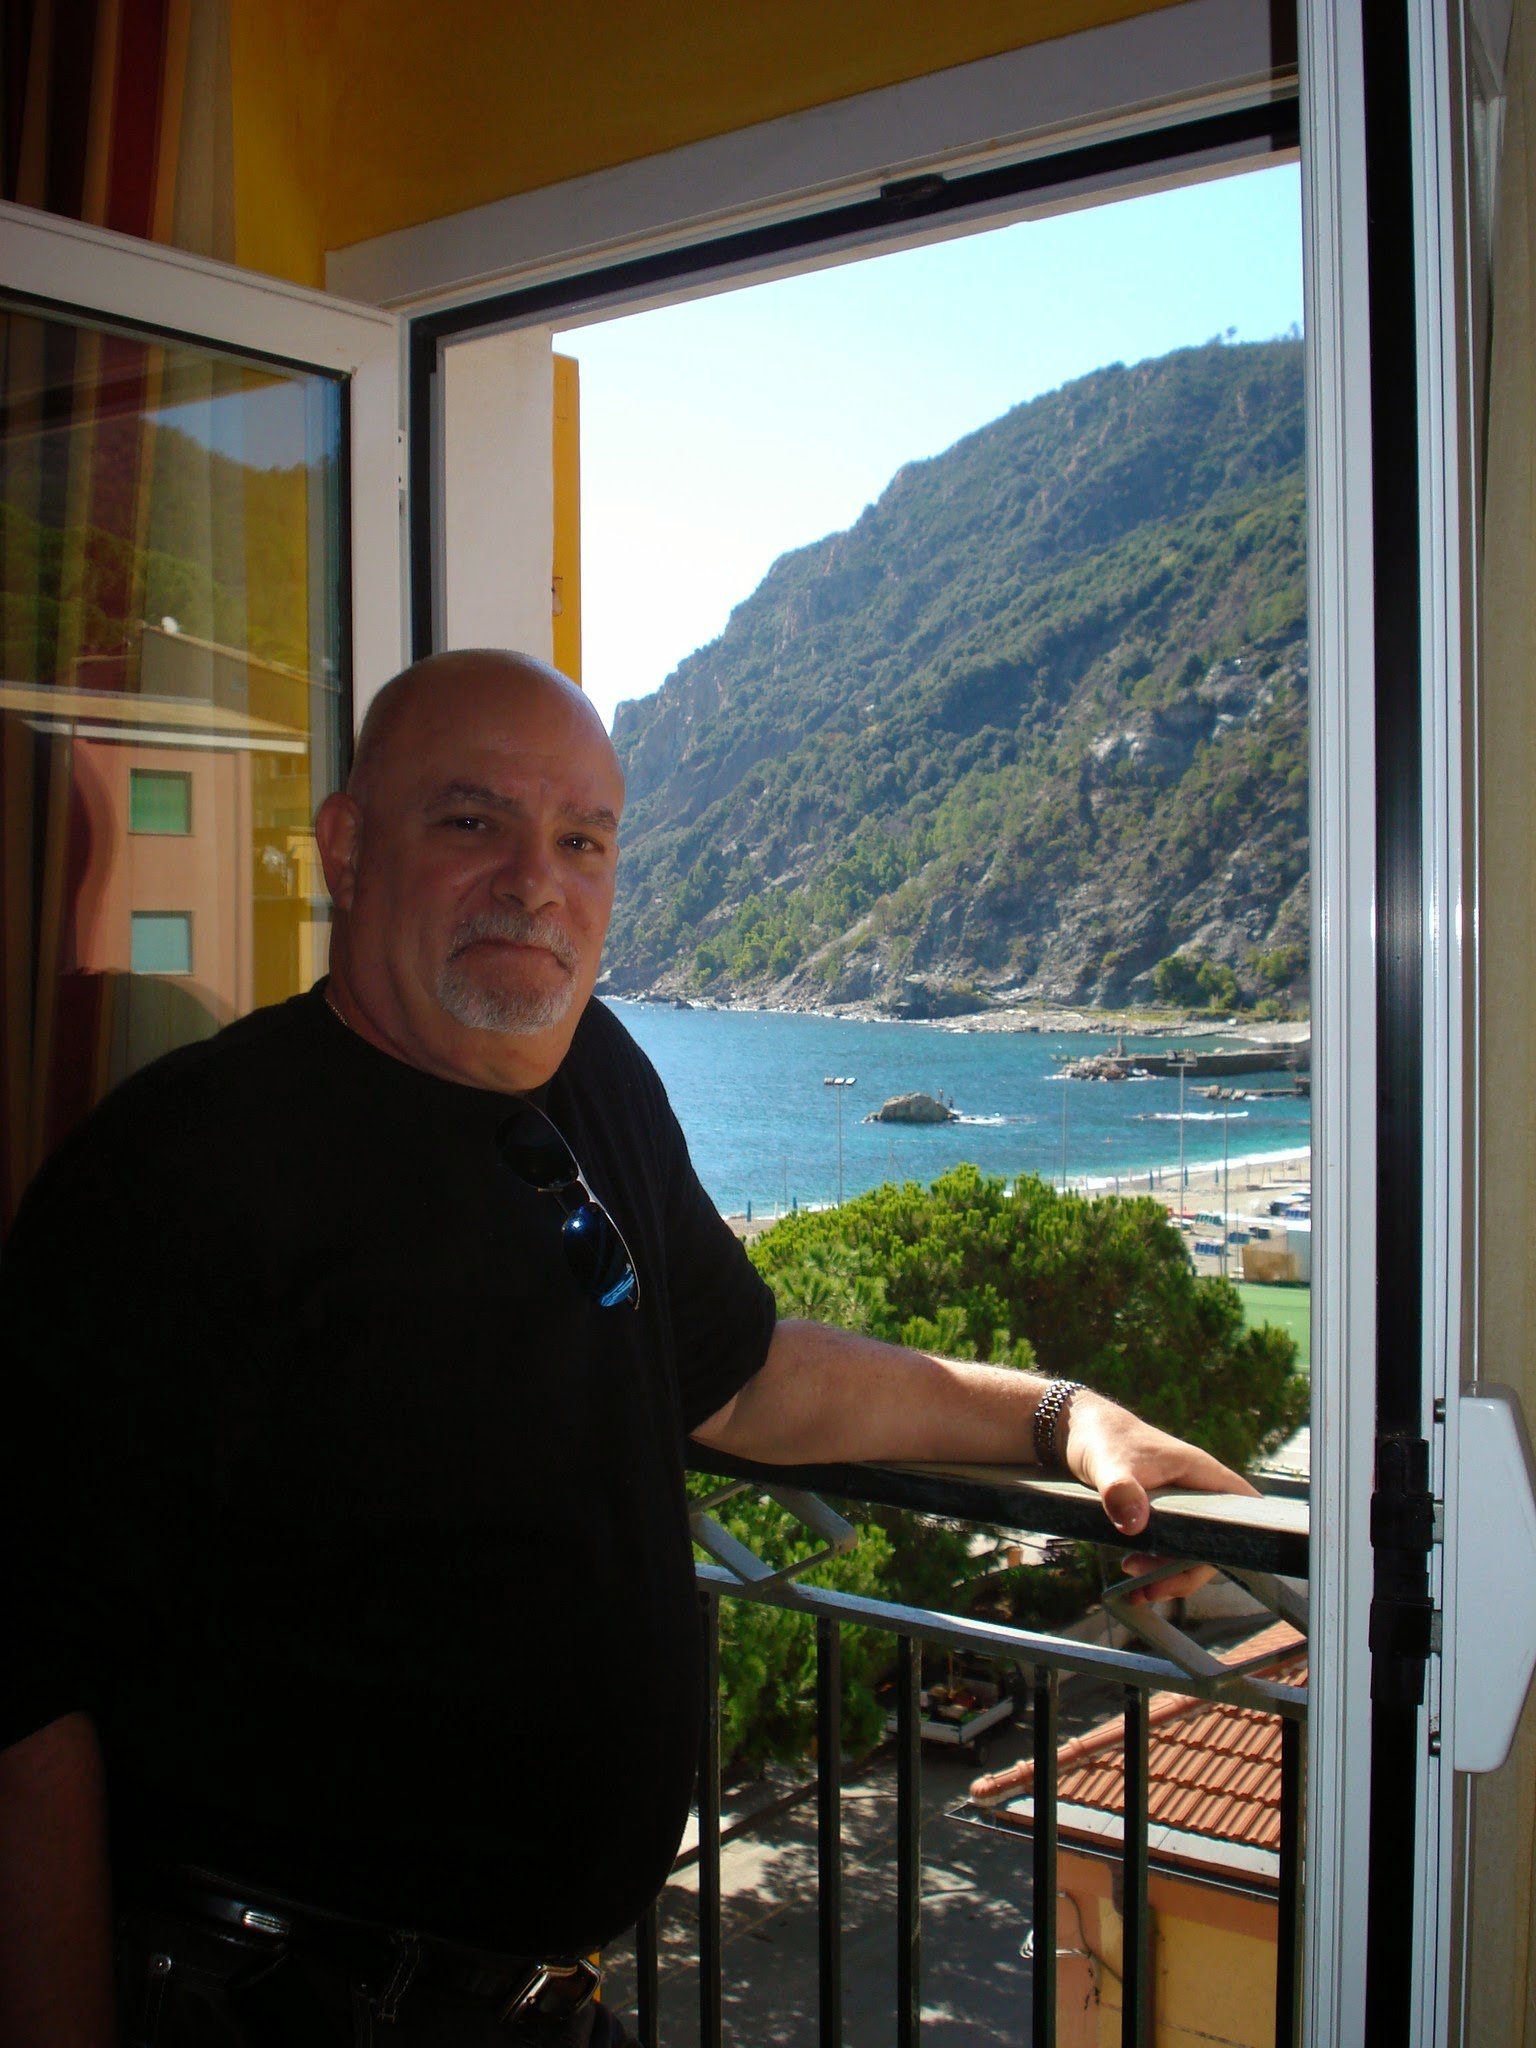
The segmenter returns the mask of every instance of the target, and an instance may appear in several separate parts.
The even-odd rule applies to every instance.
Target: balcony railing
[[[1052,2048],[1056,2040],[1057,1770],[1060,1680],[1067,1673],[1114,1681],[1124,1699],[1124,1814],[1120,1874],[1123,1952],[1121,2043],[1151,2042],[1149,1874],[1149,1699],[1158,1690],[1255,1706],[1282,1718],[1274,2038],[1278,2048],[1293,2048],[1297,2039],[1306,1717],[1306,1693],[1255,1670],[1221,1663],[1148,1609],[1135,1611],[1142,1644],[1122,1648],[805,1585],[726,1540],[709,1544],[725,1561],[697,1565],[707,1644],[707,1705],[698,1784],[699,2043],[714,2048],[723,2042],[719,1601],[724,1598],[765,1602],[811,1616],[816,1629],[818,2037],[821,2048],[840,2048],[843,2041],[841,1631],[847,1624],[880,1630],[894,1638],[897,1794],[895,1951],[897,2048],[916,2048],[921,2028],[921,1650],[926,1643],[1022,1666],[1028,1671],[1034,1775],[1030,1854],[1033,1906],[1029,2040],[1034,2048]],[[749,1466],[713,1453],[695,1458],[694,1469],[785,1492],[820,1525],[820,1498],[915,1511],[956,1521],[1124,1547],[1091,1493],[1072,1482],[981,1467],[825,1467],[794,1470]],[[1308,1578],[1308,1510],[1302,1499],[1179,1496],[1160,1501],[1137,1548],[1210,1564],[1246,1584],[1265,1605],[1305,1626],[1305,1605],[1293,1585]],[[657,1917],[654,1908],[635,1936],[639,2030],[645,2048],[666,2048],[659,2005]]]

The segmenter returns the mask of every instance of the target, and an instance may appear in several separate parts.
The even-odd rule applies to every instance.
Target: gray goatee
[[[467,1028],[509,1035],[529,1035],[551,1028],[565,1017],[575,997],[574,979],[553,988],[516,990],[479,981],[463,956],[478,942],[489,940],[544,947],[573,975],[578,952],[565,931],[551,919],[512,911],[482,913],[461,923],[453,933],[449,956],[439,976],[434,993],[447,1013]]]

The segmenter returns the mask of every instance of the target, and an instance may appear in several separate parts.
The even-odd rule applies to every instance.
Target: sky
[[[287,468],[335,454],[340,446],[342,389],[337,379],[316,373],[267,371],[245,364],[219,378],[217,393],[210,391],[209,353],[166,345],[162,355],[164,390],[173,393],[189,384],[203,394],[194,399],[162,401],[155,415],[159,424],[175,427],[234,460],[261,469]]]
[[[581,363],[583,684],[609,722],[616,702],[651,693],[684,656],[716,636],[780,554],[850,525],[906,461],[933,455],[1014,405],[1113,361],[1129,363],[1215,338],[1268,339],[1300,327],[1302,304],[1299,172],[1293,164],[979,233],[558,333],[555,346]]]

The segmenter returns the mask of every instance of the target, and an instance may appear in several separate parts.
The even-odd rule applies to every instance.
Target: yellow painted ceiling
[[[231,0],[238,260],[249,267],[319,283],[326,249],[999,52],[1134,16],[1171,0],[961,0],[691,0],[691,4],[635,4],[635,0]]]

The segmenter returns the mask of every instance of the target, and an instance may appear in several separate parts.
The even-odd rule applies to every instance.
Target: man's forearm
[[[707,1445],[765,1463],[875,1462],[906,1459],[1023,1465],[1034,1461],[1033,1426],[1036,1409],[1049,1381],[1009,1369],[951,1361],[815,1323],[788,1320],[779,1323],[763,1366],[730,1403],[695,1433]],[[1113,1402],[1086,1390],[1072,1399],[1065,1428],[1052,1431],[1068,1470],[1097,1491],[1112,1522],[1125,1536],[1137,1534],[1148,1523],[1150,1491],[1164,1487],[1253,1493],[1254,1488],[1205,1452],[1155,1428]]]
[[[91,1720],[79,1712],[64,1717],[0,1753],[0,2048],[111,2048],[116,2036],[112,1982],[111,1917],[104,1787],[99,1746]]]
[[[1035,1409],[1048,1381],[1010,1369],[946,1360],[817,1323],[786,1318],[778,1324],[764,1367],[738,1394],[722,1430],[699,1432],[704,1442],[769,1463],[852,1462],[913,1458],[1015,1464],[1033,1461],[1032,1430]]]

